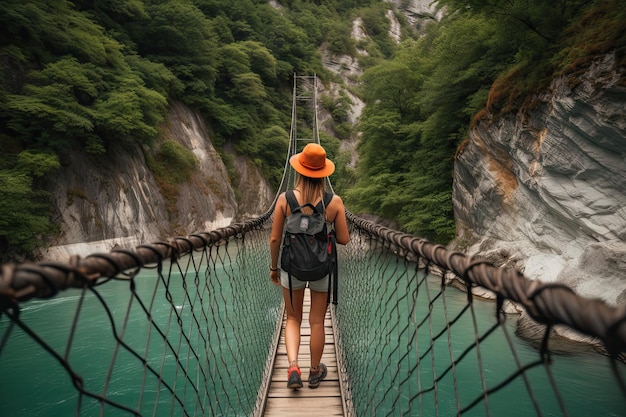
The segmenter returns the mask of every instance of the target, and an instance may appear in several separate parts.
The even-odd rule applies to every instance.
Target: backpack
[[[331,282],[336,270],[336,243],[334,237],[334,231],[328,232],[325,217],[325,208],[333,198],[333,194],[325,192],[322,202],[315,206],[309,203],[299,206],[293,190],[289,190],[285,194],[291,213],[286,219],[281,252],[281,269],[288,273],[290,296],[292,290],[291,279],[292,275],[303,281],[317,281],[330,274],[329,284],[328,301],[330,301]],[[311,214],[306,214],[301,211],[305,207],[309,207],[313,210]],[[336,292],[334,298],[336,304]]]

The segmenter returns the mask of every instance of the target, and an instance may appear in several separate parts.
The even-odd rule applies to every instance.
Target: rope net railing
[[[93,254],[84,258],[73,257],[69,263],[4,264],[0,279],[0,416],[125,415],[186,416],[257,415],[264,399],[259,397],[260,387],[268,383],[271,367],[269,363],[280,328],[282,305],[278,289],[270,285],[258,285],[267,273],[268,214],[260,218],[214,231],[141,246],[134,249]]]
[[[282,315],[282,303],[278,288],[267,282],[268,241],[272,215],[270,211],[263,217],[222,229],[123,250],[72,258],[69,263],[4,264],[0,278],[0,415],[23,416],[90,415],[216,416],[259,415],[263,407]],[[623,356],[626,344],[626,310],[579,297],[565,286],[529,281],[521,275],[370,222],[348,213],[352,241],[340,249],[340,303],[332,308],[337,330],[342,385],[347,415],[547,415],[590,415],[572,404],[572,385],[578,400],[590,405],[593,415],[623,415],[626,396]],[[593,352],[593,363],[585,369],[590,353],[566,351],[550,329],[563,325],[596,339],[602,353]],[[536,343],[510,325],[512,314],[503,312],[508,302],[514,302],[542,327]],[[479,286],[496,294],[495,302],[485,302],[473,294]],[[563,362],[570,375],[562,375]]]
[[[529,416],[584,416],[588,415],[623,416],[626,409],[626,369],[624,363],[626,348],[626,306],[611,307],[599,300],[581,298],[564,285],[529,280],[516,271],[497,268],[488,263],[371,222],[348,213],[351,236],[350,244],[341,248],[339,302],[333,312],[340,352],[338,357],[348,415],[406,416]],[[558,336],[554,329],[573,331],[586,343],[576,343]],[[488,294],[493,294],[493,301],[485,301]]]

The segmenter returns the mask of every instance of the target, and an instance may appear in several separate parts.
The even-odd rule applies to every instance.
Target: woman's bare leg
[[[311,339],[310,343],[311,359],[311,367],[315,369],[318,367],[323,353],[325,341],[325,334],[324,323],[327,307],[327,292],[323,292],[311,291],[311,305],[309,317],[309,321],[311,330]]]
[[[285,332],[285,341],[289,365],[290,366],[297,366],[298,356],[300,344],[301,327],[304,295],[304,289],[296,290],[292,290],[291,298],[289,289],[283,287],[283,294],[287,316]]]

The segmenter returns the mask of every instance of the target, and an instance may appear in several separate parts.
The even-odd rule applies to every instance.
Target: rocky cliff
[[[496,264],[518,269],[528,277],[546,282],[559,281],[569,285],[581,295],[601,298],[611,304],[626,302],[626,114],[626,89],[623,82],[623,69],[616,68],[614,56],[610,55],[596,63],[571,87],[566,77],[555,79],[548,91],[534,98],[535,107],[502,117],[484,116],[469,133],[469,141],[458,154],[455,167],[453,198],[459,236],[453,246],[487,258]]]
[[[143,150],[137,145],[119,144],[109,148],[106,155],[96,157],[87,155],[78,150],[68,153],[71,157],[60,171],[49,178],[57,222],[61,228],[53,246],[38,255],[47,260],[65,260],[71,253],[83,256],[96,252],[107,252],[116,247],[131,248],[141,244],[218,228],[230,224],[233,220],[260,214],[267,211],[275,195],[254,165],[244,157],[235,158],[236,185],[231,184],[225,165],[210,140],[207,128],[199,116],[180,103],[173,103],[160,130],[160,140],[173,139],[192,151],[198,162],[198,169],[187,182],[180,185],[175,207],[169,209],[152,173],[147,166]],[[241,200],[247,202],[239,208],[234,189],[241,193]]]

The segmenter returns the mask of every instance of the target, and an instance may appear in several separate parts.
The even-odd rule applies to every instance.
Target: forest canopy
[[[273,149],[264,151],[262,160],[252,153],[276,185],[276,174],[267,167],[282,166],[288,143],[284,136],[263,136],[268,132],[289,131],[292,75],[296,73],[324,73],[317,50],[323,38],[321,29],[317,38],[310,38],[306,27],[293,23],[289,13],[282,12],[262,0],[196,0],[32,1],[8,0],[0,3],[0,140],[3,151],[0,161],[0,189],[4,198],[0,208],[0,250],[5,258],[17,254],[27,254],[55,230],[48,196],[45,192],[45,173],[68,163],[75,148],[104,159],[111,145],[139,144],[149,149],[154,147],[159,125],[164,119],[169,103],[180,100],[202,115],[212,130],[212,139],[217,148],[230,141],[242,152],[255,153],[265,144]],[[331,24],[321,18],[314,3],[294,1],[302,18],[316,16],[308,25]],[[339,12],[331,7],[323,14],[339,21]],[[32,169],[33,161],[41,162],[36,170]]]
[[[367,103],[360,122],[359,164],[354,172],[341,163],[333,180],[351,210],[378,215],[396,222],[402,230],[445,244],[455,235],[451,196],[454,155],[474,116],[488,105],[495,112],[511,111],[531,91],[543,87],[556,72],[575,71],[592,57],[624,46],[624,10],[616,0],[540,2],[491,0],[440,0],[441,20],[431,17],[431,24],[413,28],[391,2],[372,0],[224,0],[189,0],[35,1],[7,0],[0,2],[0,166],[0,251],[5,259],[30,253],[55,231],[45,180],[46,174],[69,162],[75,148],[105,159],[111,145],[138,144],[157,153],[158,128],[172,102],[180,100],[205,118],[216,148],[228,143],[237,151],[252,157],[273,186],[278,184],[288,144],[293,74],[316,74],[325,82],[343,82],[322,65],[320,49],[357,56],[364,70],[358,89],[350,88]],[[321,100],[333,118],[337,137],[344,139],[356,134],[346,121],[349,98],[345,95]],[[337,139],[322,135],[331,157],[344,162]],[[402,26],[400,43],[390,36],[389,9]],[[352,22],[358,17],[368,38],[356,40],[351,37]]]

